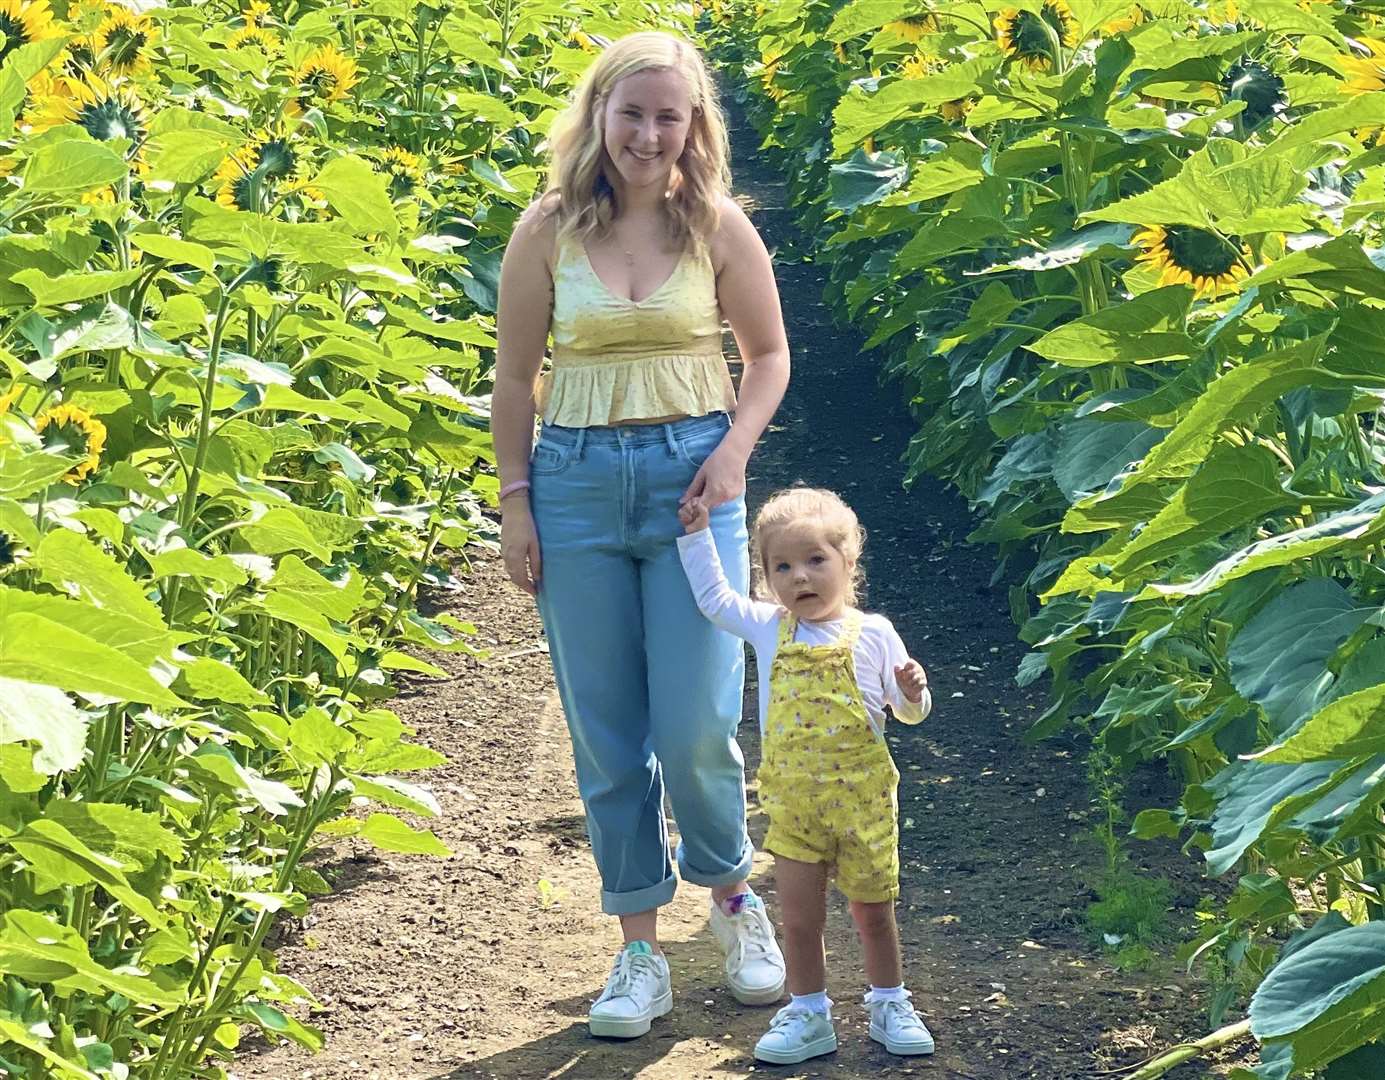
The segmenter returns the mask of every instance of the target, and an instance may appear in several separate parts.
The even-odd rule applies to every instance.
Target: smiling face
[[[783,523],[774,529],[764,540],[764,566],[766,581],[781,605],[796,617],[813,621],[824,621],[840,618],[845,612],[855,565],[830,540],[827,531],[820,521],[809,519]]]
[[[691,127],[693,112],[688,86],[683,76],[673,69],[650,69],[626,76],[615,83],[603,107],[604,147],[617,174],[612,181],[635,189],[657,185],[661,191],[666,188],[674,165],[682,154]]]

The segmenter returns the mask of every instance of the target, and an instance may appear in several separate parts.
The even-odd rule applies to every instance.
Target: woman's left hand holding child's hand
[[[897,683],[905,697],[911,702],[917,703],[922,700],[923,694],[928,685],[926,674],[921,664],[915,660],[911,658],[905,664],[895,667],[894,671]]]
[[[679,519],[685,529],[685,534],[692,534],[708,527],[710,518],[710,512],[706,503],[700,498],[694,498],[680,506],[678,513]]]
[[[736,448],[724,442],[707,458],[684,493],[681,502],[702,499],[709,509],[737,498],[744,494],[746,486],[747,457]]]

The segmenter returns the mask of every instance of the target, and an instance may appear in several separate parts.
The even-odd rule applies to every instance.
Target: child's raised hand
[[[694,497],[679,507],[678,516],[685,529],[685,534],[691,534],[708,527],[710,516],[709,510],[701,498]]]
[[[922,666],[915,660],[911,658],[901,665],[895,667],[894,672],[897,683],[905,697],[911,702],[917,703],[921,701],[928,684],[926,674]]]

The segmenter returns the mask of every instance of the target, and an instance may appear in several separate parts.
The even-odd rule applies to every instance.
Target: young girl
[[[830,491],[800,488],[775,493],[757,515],[752,538],[762,593],[778,603],[748,600],[729,586],[709,532],[707,507],[693,498],[679,512],[686,533],[679,541],[680,555],[700,610],[714,624],[751,642],[758,658],[762,752],[759,778],[760,800],[770,822],[764,845],[773,855],[782,911],[790,1004],[779,1011],[754,1050],[758,1060],[792,1065],[837,1049],[827,995],[823,938],[827,878],[834,868],[837,885],[846,896],[864,948],[871,1038],[898,1055],[931,1054],[935,1044],[903,985],[898,934],[893,907],[898,891],[897,772],[884,741],[885,705],[905,723],[919,723],[932,708],[925,671],[908,653],[887,617],[854,608],[864,534],[853,511]]]

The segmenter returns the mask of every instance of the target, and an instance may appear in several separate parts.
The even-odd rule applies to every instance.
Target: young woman
[[[742,697],[741,643],[702,619],[680,565],[678,507],[694,497],[710,508],[711,536],[735,587],[749,585],[744,493],[747,459],[785,392],[790,360],[770,258],[754,227],[730,197],[725,125],[702,58],[689,44],[671,35],[645,31],[614,42],[586,73],[554,135],[550,187],[516,225],[502,268],[492,426],[501,477],[502,549],[508,575],[538,599],[569,730],[606,912],[619,917],[626,942],[588,1019],[593,1035],[638,1036],[671,1007],[669,973],[657,939],[657,911],[676,891],[662,806],[666,787],[681,836],[676,857],[681,878],[711,888],[710,925],[725,954],[726,980],[739,1001],[768,1004],[783,996],[784,963],[763,905],[747,885],[752,850],[746,834],[743,762],[735,737]],[[721,348],[722,320],[730,323],[744,366],[738,403]],[[536,383],[550,336],[552,369]],[[536,446],[532,441],[535,411],[544,421]]]

